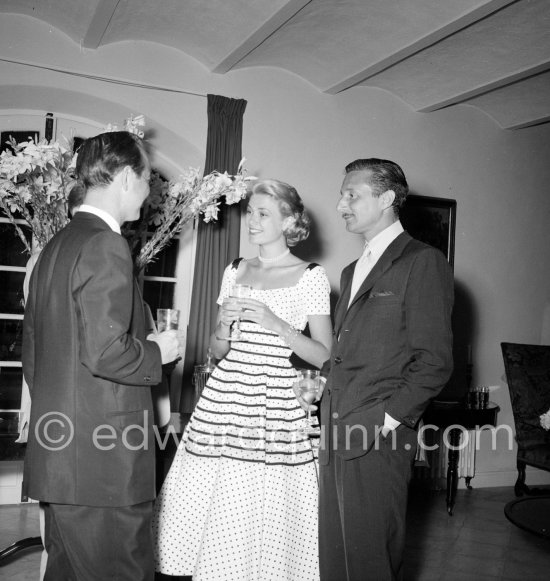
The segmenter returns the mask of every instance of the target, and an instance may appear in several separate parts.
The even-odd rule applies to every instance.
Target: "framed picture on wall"
[[[439,249],[444,253],[452,268],[454,263],[455,224],[456,218],[456,200],[409,194],[400,211],[400,219],[405,230],[413,237]]]
[[[24,131],[2,131],[0,134],[0,152],[4,151],[11,148],[9,142],[10,136],[18,143],[20,143],[32,139],[35,143],[39,141],[39,132],[30,130]]]

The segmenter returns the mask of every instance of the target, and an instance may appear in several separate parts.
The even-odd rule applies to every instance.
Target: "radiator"
[[[438,432],[426,432],[426,445],[432,450],[425,450],[423,454],[421,448],[417,454],[416,460],[419,467],[415,471],[415,479],[428,480],[446,479],[448,466],[448,448],[445,443],[448,442],[448,432],[446,439],[444,436],[444,430],[439,430]],[[473,478],[475,474],[476,440],[478,436],[475,430],[471,430],[462,434],[460,445],[458,465],[457,467],[458,477],[469,478]],[[469,440],[465,446],[466,436]]]
[[[462,435],[461,442],[461,446],[466,442],[466,433],[468,434],[468,444],[459,450],[458,471],[458,477],[471,478],[475,477],[476,438],[478,433],[474,430],[470,430]],[[437,472],[434,476],[436,478],[446,478],[448,463],[448,450],[443,440],[443,433],[439,438],[438,462],[433,462],[436,464]]]

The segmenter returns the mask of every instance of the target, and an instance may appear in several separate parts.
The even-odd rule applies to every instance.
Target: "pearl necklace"
[[[289,254],[290,254],[290,250],[288,247],[284,252],[274,257],[269,258],[265,258],[260,255],[258,255],[258,260],[262,263],[272,263],[276,262],[280,260]]]

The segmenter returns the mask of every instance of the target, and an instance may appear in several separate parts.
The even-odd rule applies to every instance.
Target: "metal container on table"
[[[215,368],[213,361],[212,355],[209,348],[207,355],[207,363],[195,365],[192,381],[194,388],[194,403],[196,404],[201,396],[208,379]]]

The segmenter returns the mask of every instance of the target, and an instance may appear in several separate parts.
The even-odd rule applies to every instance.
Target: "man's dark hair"
[[[137,176],[141,176],[147,165],[146,151],[142,140],[135,135],[125,131],[105,133],[86,139],[79,149],[76,166],[76,174],[79,182],[86,192],[89,188],[108,186],[121,169],[127,166],[131,167]]]
[[[368,180],[373,190],[374,196],[379,196],[389,190],[394,191],[395,197],[392,205],[394,209],[395,214],[398,215],[399,209],[404,202],[409,191],[408,185],[403,171],[400,166],[392,161],[374,158],[358,159],[348,164],[345,168],[346,174],[355,171],[369,171],[370,175]]]

